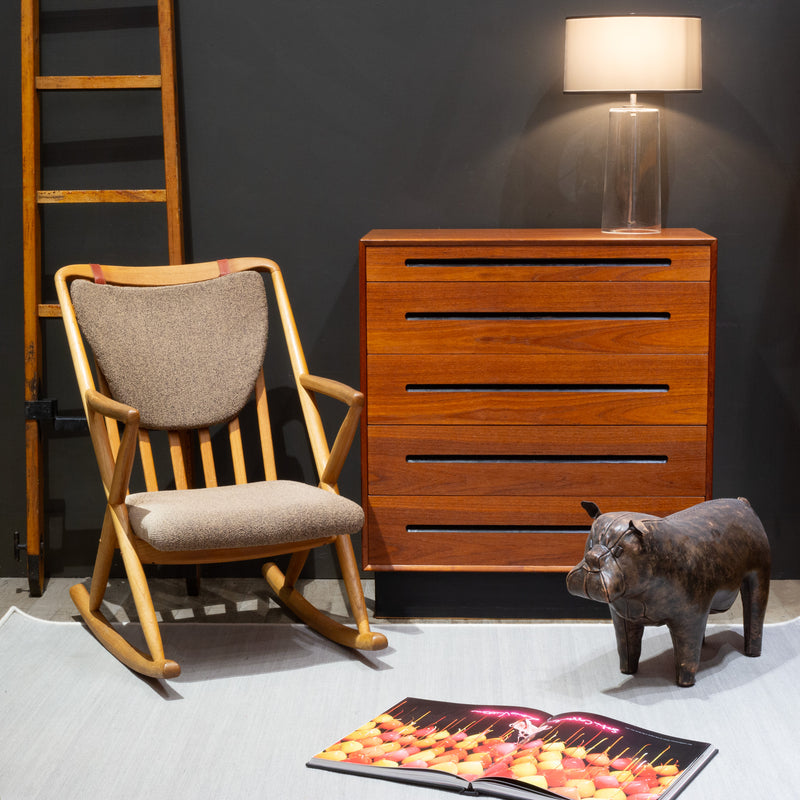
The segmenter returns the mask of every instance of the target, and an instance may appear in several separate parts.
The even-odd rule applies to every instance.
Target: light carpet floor
[[[800,769],[796,756],[800,702],[797,679],[800,662],[800,619],[767,626],[762,658],[743,657],[740,627],[710,625],[696,686],[684,690],[674,686],[670,638],[664,628],[646,630],[639,673],[632,677],[619,674],[612,627],[602,624],[399,624],[375,626],[389,636],[390,648],[378,654],[354,654],[322,639],[302,626],[281,624],[168,624],[161,626],[168,656],[182,664],[184,674],[170,683],[141,679],[114,660],[79,622],[43,622],[12,608],[0,622],[0,800],[71,799],[225,800],[243,798],[280,798],[284,800],[384,800],[448,797],[439,790],[310,769],[304,762],[324,747],[407,695],[481,704],[521,704],[557,712],[587,710],[679,736],[713,742],[720,752],[682,794],[682,799],[727,800],[796,797]],[[138,636],[138,625],[125,626],[128,635]]]

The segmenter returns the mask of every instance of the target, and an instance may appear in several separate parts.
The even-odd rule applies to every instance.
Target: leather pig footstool
[[[594,520],[586,544],[583,560],[569,572],[565,581],[570,594],[609,604],[617,641],[621,673],[630,674],[637,672],[644,626],[668,626],[674,649],[676,682],[680,686],[694,685],[709,613],[728,611],[741,591],[744,625],[744,653],[749,656],[761,655],[763,625],[769,591],[770,569],[770,546],[762,524],[746,498],[709,500],[663,518],[640,513],[624,512],[601,513],[595,503],[581,503]]]

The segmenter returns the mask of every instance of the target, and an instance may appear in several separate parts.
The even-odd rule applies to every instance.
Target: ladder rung
[[[166,202],[166,190],[138,189],[140,190],[43,190],[37,192],[37,203],[42,204],[71,203],[112,203],[151,202]]]
[[[161,75],[91,75],[89,76],[36,76],[35,81],[35,88],[41,90],[113,89],[141,89],[160,88],[162,84]]]
[[[49,303],[43,303],[38,305],[38,316],[41,318],[53,318],[62,317],[60,305]]]

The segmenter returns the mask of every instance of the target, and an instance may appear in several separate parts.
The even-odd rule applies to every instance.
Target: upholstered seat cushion
[[[362,508],[351,500],[313,486],[293,481],[276,480],[239,485],[130,494],[126,500],[134,533],[157,550],[168,551],[247,547],[277,544],[358,532],[364,524]]]

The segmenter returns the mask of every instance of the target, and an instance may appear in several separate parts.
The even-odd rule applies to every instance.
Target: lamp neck
[[[638,104],[637,101],[637,93],[630,93],[630,103],[628,103],[632,106],[636,106]]]

